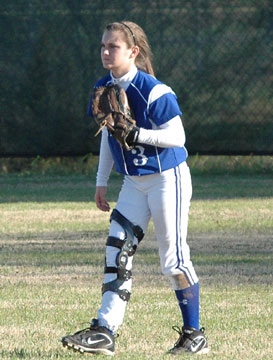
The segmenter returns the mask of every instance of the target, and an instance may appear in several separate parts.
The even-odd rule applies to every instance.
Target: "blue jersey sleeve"
[[[159,126],[165,123],[173,118],[178,115],[182,116],[182,113],[177,102],[177,98],[175,94],[173,93],[168,93],[163,95],[156,100],[150,104],[148,116],[155,124]]]

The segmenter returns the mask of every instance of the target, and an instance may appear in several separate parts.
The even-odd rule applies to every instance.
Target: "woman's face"
[[[112,71],[114,77],[120,77],[127,73],[131,68],[134,63],[136,55],[136,47],[128,48],[127,43],[123,40],[122,33],[118,31],[111,31],[105,30],[102,37],[101,48],[101,56],[103,67],[108,70]]]

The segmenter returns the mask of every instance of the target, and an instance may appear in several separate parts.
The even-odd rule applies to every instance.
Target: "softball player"
[[[192,189],[190,172],[186,162],[187,152],[184,146],[185,136],[181,118],[182,113],[178,105],[176,96],[172,89],[155,78],[151,62],[151,51],[144,31],[135,22],[113,22],[107,25],[103,33],[101,45],[101,56],[103,67],[109,71],[108,75],[97,82],[96,87],[116,83],[125,89],[136,119],[137,129],[134,149],[125,151],[105,127],[102,132],[99,163],[97,175],[95,200],[97,207],[103,211],[110,211],[110,206],[106,199],[108,180],[113,164],[117,172],[124,174],[124,180],[116,206],[110,217],[111,222],[109,234],[106,245],[105,272],[101,305],[96,318],[92,320],[90,327],[62,339],[63,345],[81,352],[100,353],[107,355],[114,355],[114,334],[123,321],[127,303],[130,297],[132,284],[131,273],[133,256],[146,231],[150,219],[153,219],[159,251],[162,273],[168,277],[177,297],[183,320],[183,328],[173,327],[180,334],[179,339],[169,353],[176,355],[186,352],[195,353],[208,353],[207,341],[203,331],[199,326],[199,286],[198,279],[191,261],[189,247],[186,240],[187,234],[188,218]],[[91,100],[88,114],[92,116]]]

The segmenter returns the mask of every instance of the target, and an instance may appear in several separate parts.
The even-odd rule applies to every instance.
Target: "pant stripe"
[[[181,186],[181,175],[179,167],[174,169],[175,170],[176,184],[176,243],[177,265],[177,269],[181,270],[185,275],[189,283],[192,285],[194,284],[194,281],[188,268],[188,267],[184,266],[183,250],[182,227],[181,221],[182,201],[182,190],[183,190]]]

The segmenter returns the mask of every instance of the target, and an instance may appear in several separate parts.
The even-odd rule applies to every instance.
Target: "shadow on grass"
[[[23,235],[0,238],[0,265],[5,276],[14,275],[14,269],[23,276],[24,272],[30,272],[33,268],[39,277],[43,271],[49,276],[60,272],[73,275],[73,269],[77,268],[82,275],[93,273],[103,273],[105,250],[105,244],[107,232],[96,232],[58,233],[49,233],[29,236]],[[229,234],[189,234],[188,241],[191,248],[192,259],[200,279],[208,284],[225,283],[236,283],[240,282],[272,284],[272,254],[273,246],[269,235],[261,234],[244,235],[231,233]],[[157,245],[153,233],[148,233],[140,245],[134,259],[134,274],[138,276],[145,274],[157,277],[161,277]]]

